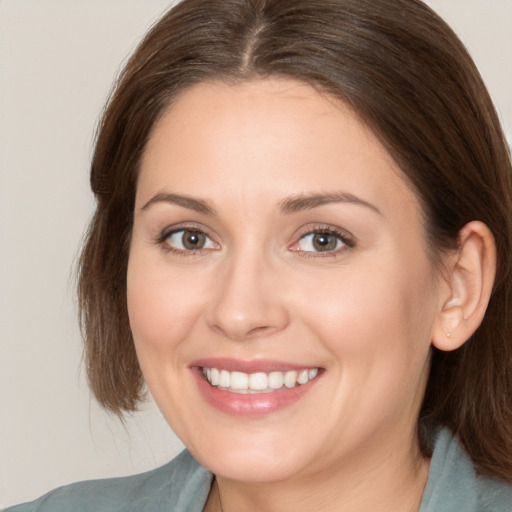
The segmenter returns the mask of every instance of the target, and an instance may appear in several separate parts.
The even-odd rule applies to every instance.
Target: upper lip
[[[314,364],[299,364],[274,360],[259,359],[255,360],[243,360],[228,358],[206,358],[192,362],[189,367],[214,368],[230,371],[231,372],[236,371],[248,374],[262,372],[266,373],[274,371],[282,371],[284,372],[294,370],[298,371],[306,369],[320,368]]]

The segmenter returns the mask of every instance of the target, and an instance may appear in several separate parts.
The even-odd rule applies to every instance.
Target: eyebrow
[[[205,214],[212,215],[216,214],[215,209],[205,201],[187,196],[173,193],[159,193],[153,197],[141,207],[141,211],[145,211],[155,204],[160,203],[167,203],[176,205]]]
[[[283,214],[291,214],[309,210],[324,205],[335,203],[347,203],[360,205],[368,208],[381,215],[380,210],[373,205],[351,194],[342,192],[336,192],[338,193],[322,194],[300,195],[289,198],[281,202],[280,209]],[[177,205],[201,213],[214,216],[216,213],[215,209],[205,201],[184,195],[172,193],[159,193],[153,197],[141,207],[141,211],[145,211],[155,204],[160,203],[167,203]]]
[[[351,194],[343,192],[335,192],[337,193],[323,194],[300,195],[284,200],[281,204],[280,209],[283,214],[290,214],[308,210],[324,205],[334,203],[347,203],[359,205],[368,208],[381,215],[381,211],[375,206],[370,203]]]

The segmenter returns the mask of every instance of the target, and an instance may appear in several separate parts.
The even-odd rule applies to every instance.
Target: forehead
[[[138,201],[148,200],[148,194],[169,191],[199,195],[217,202],[228,197],[244,197],[244,207],[257,198],[278,199],[289,195],[307,193],[327,193],[337,189],[380,203],[407,201],[417,207],[416,198],[405,182],[396,163],[365,123],[345,104],[303,83],[286,79],[265,79],[235,85],[223,83],[202,83],[187,90],[178,97],[163,115],[155,127],[146,148],[139,178]]]

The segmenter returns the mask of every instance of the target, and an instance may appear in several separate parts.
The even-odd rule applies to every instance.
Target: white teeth
[[[300,384],[304,384],[308,382],[309,378],[309,374],[308,370],[301,370],[303,371],[299,372],[297,379],[297,382]]]
[[[285,387],[290,389],[307,383],[318,375],[318,368],[306,369],[298,371],[291,370],[286,372],[276,371],[268,373],[260,372],[249,374],[237,371],[231,372],[214,368],[203,368],[202,372],[206,380],[213,386],[217,386],[222,389],[244,394],[248,393],[265,392],[271,392]]]
[[[259,373],[249,374],[249,388],[253,390],[261,391],[267,389],[268,385],[268,377],[266,373],[260,372]]]
[[[216,386],[219,384],[220,374],[218,369],[214,368],[212,368],[211,371],[211,377],[207,377],[209,381],[212,385]]]
[[[282,372],[271,372],[269,375],[268,382],[268,386],[269,388],[274,390],[282,388],[284,383],[284,377]]]
[[[219,386],[225,388],[229,388],[230,386],[231,380],[230,376],[231,378],[230,372],[229,372],[225,370],[221,370],[220,372],[219,381]]]
[[[297,381],[297,372],[295,371],[287,371],[284,378],[284,383],[287,388],[294,388]]]
[[[239,372],[231,372],[230,385],[231,389],[236,390],[247,390],[249,385],[249,375],[245,373]]]

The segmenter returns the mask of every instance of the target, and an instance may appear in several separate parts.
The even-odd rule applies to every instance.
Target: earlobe
[[[496,252],[494,238],[488,227],[480,221],[472,221],[464,226],[459,234],[457,250],[446,267],[445,282],[440,299],[440,310],[434,326],[432,341],[433,345],[440,350],[447,351],[455,350],[464,344],[472,335],[480,324],[484,316],[493,288],[496,266]]]

